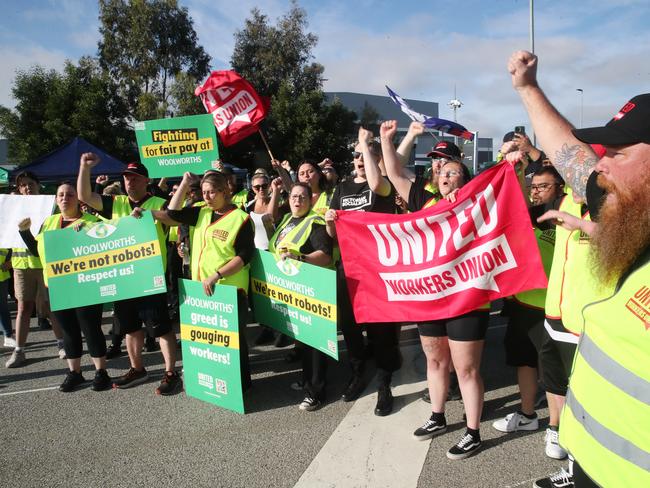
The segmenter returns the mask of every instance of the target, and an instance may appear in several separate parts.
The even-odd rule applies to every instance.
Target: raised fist
[[[99,185],[104,186],[108,183],[109,179],[110,178],[106,175],[101,175],[96,178],[96,183]]]
[[[389,120],[383,122],[380,127],[380,135],[382,139],[387,139],[392,140],[395,135],[397,131],[397,120]]]
[[[92,168],[96,166],[100,161],[100,157],[92,152],[87,152],[89,153],[83,153],[81,156],[80,161],[80,165],[88,168]]]
[[[30,229],[31,227],[31,220],[29,217],[22,219],[18,224],[19,231],[25,231]]]
[[[536,55],[527,51],[517,51],[511,55],[508,65],[508,70],[511,74],[513,87],[517,90],[532,86],[537,86],[536,74],[537,68],[537,63],[538,59]]]
[[[362,127],[359,127],[358,138],[359,143],[366,143],[370,142],[373,138],[374,137],[372,132]]]

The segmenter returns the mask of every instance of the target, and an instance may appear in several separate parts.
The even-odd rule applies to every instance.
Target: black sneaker
[[[322,406],[322,403],[317,399],[309,395],[304,398],[304,399],[299,406],[299,409],[305,411],[312,411],[316,410]]]
[[[451,447],[447,453],[447,457],[452,460],[459,460],[467,458],[476,453],[481,447],[481,440],[468,433],[465,433],[458,443]]]
[[[349,382],[341,397],[344,402],[348,402],[356,400],[361,394],[365,390],[366,384],[361,376],[357,375],[354,375]]]
[[[101,391],[105,390],[110,389],[112,385],[111,380],[108,374],[105,369],[99,369],[95,371],[95,376],[92,383],[92,390],[97,391]]]
[[[106,357],[108,359],[112,359],[120,356],[123,354],[121,349],[121,345],[113,344],[112,344],[107,348]]]
[[[393,398],[392,393],[390,387],[385,386],[378,389],[378,397],[376,406],[374,411],[375,415],[380,416],[387,416],[392,412],[393,408]]]
[[[162,379],[160,384],[156,390],[156,394],[161,395],[171,395],[180,391],[182,387],[182,381],[179,374],[175,371],[166,371]]]
[[[41,330],[51,330],[52,327],[50,322],[47,318],[43,317],[39,318],[38,319],[38,323],[40,331]]]
[[[573,488],[574,486],[573,478],[570,473],[565,470],[566,469],[561,469],[561,471],[549,477],[540,479],[535,482],[533,486],[537,488]]]
[[[134,369],[136,368],[130,368],[125,374],[114,379],[113,384],[113,388],[125,389],[133,387],[143,383],[148,380],[148,375],[145,369],[139,370]]]
[[[447,429],[446,423],[442,423],[434,420],[432,415],[426,422],[413,433],[413,437],[418,440],[427,440],[444,433]]]
[[[85,380],[80,372],[70,371],[66,375],[65,379],[59,387],[59,391],[64,392],[71,392],[75,390],[78,386],[85,382]]]

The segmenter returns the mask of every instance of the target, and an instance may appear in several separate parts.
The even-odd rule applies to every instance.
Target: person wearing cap
[[[355,401],[365,389],[364,369],[366,356],[363,334],[364,327],[376,366],[377,401],[374,412],[378,416],[387,416],[393,411],[393,398],[390,386],[393,373],[401,368],[402,359],[398,344],[401,324],[391,323],[358,324],[355,320],[342,261],[337,261],[337,319],[342,331],[348,352],[348,360],[352,374],[341,397],[344,402]],[[337,210],[342,210],[385,213],[395,213],[395,205],[394,190],[383,172],[383,159],[381,148],[373,138],[373,133],[361,127],[358,134],[358,141],[353,154],[356,177],[343,179],[335,189],[332,198],[330,208],[325,215],[327,233],[332,237],[336,238],[336,226]]]
[[[480,370],[480,365],[489,316],[489,303],[460,316],[417,324],[422,346],[427,362],[427,380],[431,402],[432,413],[429,419],[412,434],[416,440],[427,440],[446,432],[445,404],[448,396],[450,364],[455,366],[466,414],[467,426],[459,441],[448,450],[447,457],[453,460],[464,459],[476,453],[482,446],[479,432],[484,390]],[[382,147],[389,179],[403,198],[408,201],[409,211],[415,211],[435,205],[441,197],[454,201],[459,189],[472,178],[468,169],[462,162],[462,156],[458,147],[451,142],[444,141],[438,142],[429,155],[439,160],[440,170],[437,180],[438,196],[425,189],[427,181],[419,176],[412,182],[400,161],[393,143],[397,130],[397,122],[393,120],[382,123],[380,130]]]
[[[598,224],[591,226],[590,254],[595,280],[611,290],[606,297],[592,301],[582,309],[582,335],[578,345],[561,420],[560,442],[574,460],[571,473],[562,472],[553,477],[536,481],[536,486],[574,486],[578,487],[605,486],[650,486],[650,401],[648,394],[650,387],[648,331],[650,323],[650,191],[650,93],[635,96],[603,127],[576,129],[552,106],[537,82],[537,56],[525,51],[517,51],[511,56],[508,66],[513,86],[520,96],[542,147],[577,196],[587,199],[589,207],[599,212]],[[588,144],[602,144],[606,152],[600,159]],[[575,228],[573,220],[561,220],[562,227]]]
[[[8,368],[15,368],[25,365],[26,357],[24,349],[27,340],[31,315],[37,305],[49,316],[53,331],[57,340],[58,354],[61,359],[66,358],[63,346],[63,334],[58,323],[49,308],[48,292],[44,284],[41,260],[26,248],[13,248],[11,255],[11,265],[14,270],[14,288],[17,305],[15,347],[10,357],[4,365]],[[29,171],[22,171],[15,178],[16,187],[21,195],[27,196],[40,194],[40,184],[37,176]],[[7,345],[12,346],[12,342],[8,341]]]
[[[176,338],[167,309],[166,293],[152,295],[114,302],[114,309],[120,334],[125,334],[131,368],[123,375],[114,379],[113,387],[118,388],[129,388],[148,381],[148,375],[142,361],[142,350],[145,338],[142,328],[143,323],[151,336],[159,338],[160,347],[165,363],[165,372],[161,382],[156,390],[157,394],[168,395],[178,392],[183,385],[179,375],[175,370],[176,356]],[[80,199],[99,212],[102,217],[109,219],[116,219],[131,215],[135,207],[151,211],[163,209],[167,204],[166,200],[151,195],[147,190],[149,182],[147,167],[137,161],[129,163],[123,173],[125,195],[103,196],[91,191],[90,172],[101,160],[95,153],[83,153],[80,159],[80,167],[77,183],[77,189]],[[166,243],[165,232],[161,223],[157,220],[156,227],[163,262],[166,266]]]

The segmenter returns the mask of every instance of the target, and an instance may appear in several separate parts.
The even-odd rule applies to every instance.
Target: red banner
[[[268,109],[268,101],[259,96],[251,85],[243,78],[234,71],[214,71],[202,85],[196,88],[195,95],[200,97],[207,112],[213,114],[213,119],[221,140],[225,147],[233,145],[258,130],[258,125],[266,116]]]
[[[450,318],[469,312],[492,300],[534,288],[546,288],[547,283],[526,205],[511,165],[501,164],[483,173],[461,188],[454,204],[444,200],[433,206],[415,213],[400,215],[339,211],[336,227],[347,281],[356,319],[359,323],[378,322],[414,322]]]

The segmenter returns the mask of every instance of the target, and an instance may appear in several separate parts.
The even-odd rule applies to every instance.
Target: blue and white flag
[[[474,140],[474,134],[466,129],[465,127],[455,122],[443,119],[428,116],[415,111],[398,95],[387,86],[386,87],[388,93],[391,98],[409,118],[417,122],[421,122],[425,127],[463,138],[470,141]]]

